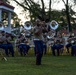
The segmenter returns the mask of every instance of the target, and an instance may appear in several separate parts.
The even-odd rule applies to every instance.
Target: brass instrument
[[[58,28],[59,24],[54,20],[53,20],[48,24],[50,27],[50,31],[48,31],[47,37],[48,39],[52,39],[56,34],[56,31],[54,31]]]
[[[52,39],[55,35],[56,34],[55,31],[52,30],[48,32],[47,39]]]
[[[56,30],[58,28],[59,24],[54,20],[53,19],[50,23],[50,26],[52,30]]]
[[[33,29],[32,28],[32,23],[30,21],[26,21],[24,27],[24,29],[29,30]]]
[[[20,28],[20,33],[22,33],[25,37],[29,38],[31,34],[32,26],[32,22],[28,21],[26,21],[23,27],[22,25]]]

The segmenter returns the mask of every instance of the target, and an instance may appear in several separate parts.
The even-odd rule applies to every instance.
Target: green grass
[[[35,66],[36,59],[34,55],[35,54],[29,53],[30,54],[24,57],[19,57],[21,56],[17,55],[14,57],[10,57],[6,58],[9,60],[7,61],[0,60],[0,75],[76,75],[76,57],[72,57],[71,55],[55,56],[50,55],[50,53],[46,55],[43,56],[42,61],[42,65],[37,66],[36,64]]]
[[[25,57],[12,57],[6,58],[9,60],[7,61],[0,61],[0,75],[76,75],[76,57],[66,56],[55,56],[57,57],[49,55],[43,56],[42,61],[42,65],[39,66],[35,65],[35,57],[33,56],[29,56],[29,55]]]

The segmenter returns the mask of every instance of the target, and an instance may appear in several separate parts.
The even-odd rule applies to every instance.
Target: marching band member
[[[46,54],[47,52],[47,46],[46,42],[47,44],[46,40],[46,38],[44,42],[43,40],[43,53]]]
[[[43,42],[43,53],[46,54],[47,50],[47,36],[48,30],[48,26],[45,22],[44,20],[41,25],[42,25],[42,34],[44,39]]]
[[[19,49],[20,54],[21,56],[24,55],[25,57],[26,53],[26,45],[25,44],[26,40],[22,34],[20,34],[16,42],[17,46]]]
[[[73,40],[71,41],[72,45],[71,50],[71,54],[72,56],[76,56],[76,40]]]
[[[5,51],[6,55],[9,56],[9,50],[11,53],[13,58],[14,56],[14,51],[13,46],[11,42],[11,36],[8,34],[7,36],[6,33],[3,31],[1,32],[2,36],[2,42],[1,46]]]
[[[0,50],[0,52],[2,59],[3,60],[7,61],[7,58],[3,56],[5,55],[3,55],[4,51],[2,50]],[[2,42],[3,44],[2,38],[2,34],[0,32],[0,48],[2,48]]]
[[[36,51],[35,50],[36,54],[36,65],[41,65],[41,61],[43,54],[43,40],[42,29],[41,22],[38,18],[36,21],[36,26],[34,28],[34,37],[35,35],[34,41],[35,49]]]
[[[6,40],[9,51],[10,54],[11,52],[12,56],[13,58],[14,56],[14,49],[13,44],[12,40],[13,42],[12,35],[10,33],[6,33]]]
[[[57,46],[59,43],[60,42],[55,40],[53,45],[51,46],[52,52],[53,55],[56,56],[56,52],[55,54],[56,49],[57,51],[57,55],[59,56],[59,48],[58,51],[57,49]]]
[[[63,45],[63,40],[61,36],[61,34],[58,38],[58,35],[55,39],[54,44],[51,48],[52,48],[52,52],[54,56],[56,55],[55,50],[57,50],[57,55],[59,56],[61,51],[61,53],[63,53],[64,43]]]
[[[52,46],[54,44],[55,38],[55,31],[51,30],[50,30],[47,35],[48,45]]]
[[[72,37],[71,35],[70,35],[67,40],[66,49],[67,49],[67,53],[70,53],[70,49],[72,45],[71,43]]]
[[[26,53],[27,55],[30,48],[30,40],[26,38],[25,39],[26,50]]]
[[[73,34],[70,40],[71,42],[71,54],[72,56],[76,56],[76,38],[74,34]]]
[[[5,51],[6,56],[9,56],[7,44],[6,39],[6,35],[5,31],[1,31],[2,37],[1,36],[1,41],[2,43],[0,45],[1,47],[0,48],[4,49]]]

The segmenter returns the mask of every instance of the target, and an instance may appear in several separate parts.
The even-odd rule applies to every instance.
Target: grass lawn
[[[35,60],[36,60],[34,55],[28,54],[30,55],[28,55],[24,57],[17,56],[13,57],[8,57],[8,59],[7,57],[8,61],[2,61],[0,56],[0,75],[76,75],[76,57],[72,57],[71,55],[55,56],[53,56],[49,54],[43,56],[42,61],[42,65],[39,66],[35,65]]]
[[[42,61],[42,65],[39,66],[35,65],[35,57],[33,56],[19,57],[12,57],[6,58],[9,60],[7,61],[0,61],[0,75],[76,75],[76,57],[66,56],[58,56],[54,57],[56,56],[47,55],[45,56],[43,56]]]

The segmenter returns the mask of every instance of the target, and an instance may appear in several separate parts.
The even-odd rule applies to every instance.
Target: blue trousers
[[[69,48],[72,46],[71,43],[68,43],[66,46],[67,51],[69,54]]]
[[[12,55],[13,58],[14,56],[14,49],[12,44],[7,44],[9,51]]]
[[[47,50],[47,45],[45,44],[43,44],[43,53],[46,54]],[[36,47],[34,47],[34,50],[36,56]]]
[[[26,52],[28,55],[28,51],[30,48],[30,46],[28,45],[26,45]]]
[[[0,44],[0,48],[4,49],[5,51],[6,56],[9,56],[8,51],[8,46],[5,44]]]
[[[13,45],[12,44],[0,44],[0,48],[4,49],[5,51],[6,56],[9,56],[9,51],[11,52],[12,55],[12,57],[14,56],[14,49],[13,49]],[[9,51],[8,50],[9,50]]]
[[[26,54],[26,52],[27,48],[25,44],[20,44],[19,47],[21,57],[24,53],[24,57]]]
[[[43,44],[43,49],[45,55],[47,51],[47,45],[45,44]]]
[[[76,45],[73,45],[71,50],[71,54],[72,56],[76,56]]]
[[[36,57],[36,65],[41,65],[41,61],[43,53],[43,41],[41,40],[34,40],[35,49]]]
[[[52,47],[52,52],[54,56],[56,55],[55,52],[55,50],[57,50],[57,54],[59,57],[60,53],[60,49],[64,47],[64,46],[60,44],[56,44],[55,46],[55,43]]]

